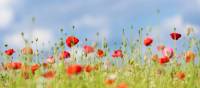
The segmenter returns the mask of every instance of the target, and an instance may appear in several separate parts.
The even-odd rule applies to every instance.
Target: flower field
[[[31,46],[38,43],[39,38],[32,41],[27,40],[24,37],[25,33],[20,33],[24,41],[24,48],[20,49],[16,49],[12,47],[9,47],[9,44],[5,44],[4,49],[0,50],[1,55],[0,57],[1,61],[0,70],[0,88],[200,88],[200,64],[198,59],[200,59],[200,40],[192,35],[192,29],[187,29],[187,35],[184,35],[174,30],[165,37],[170,39],[174,43],[168,46],[160,42],[155,44],[157,38],[153,38],[151,34],[144,35],[142,29],[138,29],[138,37],[136,41],[132,41],[127,39],[123,30],[122,41],[118,48],[111,48],[105,38],[101,42],[97,41],[91,41],[86,38],[82,40],[75,35],[70,34],[66,35],[64,34],[65,30],[61,29],[60,31],[63,37],[60,38],[51,48],[47,50],[42,50]],[[180,46],[179,43],[181,39],[185,39],[184,40],[185,47]],[[97,33],[96,35],[97,39],[100,33]],[[179,48],[181,48],[181,52]]]

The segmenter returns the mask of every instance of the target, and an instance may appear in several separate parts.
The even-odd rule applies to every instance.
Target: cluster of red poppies
[[[159,58],[158,59],[158,55],[153,56],[153,60],[157,62],[162,65],[171,61],[169,60],[172,59],[174,57],[174,53],[173,49],[169,47],[165,47],[164,45],[160,45],[156,48],[162,53],[163,56]],[[79,64],[73,64],[66,67],[66,74],[69,76],[71,76],[75,74],[79,74],[83,71],[88,72],[88,73],[96,69],[96,68],[90,65],[83,66]],[[22,65],[22,63],[20,62],[10,62],[4,67],[7,69],[15,69],[15,70],[23,68],[24,69],[30,68],[33,74],[34,74],[36,70],[37,70],[42,66],[38,64],[35,64],[30,67],[31,66]],[[101,49],[97,49],[97,50],[92,46],[88,45],[84,45],[83,48],[83,50],[85,54],[89,54],[95,52],[96,52],[97,57],[102,58],[105,56],[105,52]],[[79,43],[79,39],[77,37],[73,36],[68,36],[66,40],[66,43],[67,47],[71,48],[75,46]],[[124,58],[123,51],[119,49],[118,50],[114,50],[114,51],[111,56],[114,58]],[[66,51],[61,51],[59,55],[59,59],[62,60],[66,59],[71,57],[70,52]],[[186,60],[187,64],[195,58],[195,54],[191,51],[189,51],[185,54]],[[55,63],[55,59],[53,56],[49,56],[46,60],[47,63],[42,64],[44,68],[49,66],[50,65]],[[51,70],[48,71],[41,75],[46,78],[50,78],[54,77],[56,72]],[[151,46],[153,42],[153,38],[151,37],[146,37],[143,42],[146,47]],[[32,48],[28,47],[26,47],[22,49],[22,54],[26,55],[30,54],[31,56],[33,53],[33,52]],[[175,41],[181,38],[181,34],[177,33],[178,32],[174,32],[170,34],[171,38]],[[15,53],[14,49],[9,49],[5,51],[5,54],[8,56],[12,56],[14,52]],[[176,74],[182,79],[186,76],[181,73]],[[106,82],[110,83],[113,81],[108,81]],[[122,85],[124,85],[123,83]]]
[[[162,65],[171,61],[169,60],[172,59],[175,55],[173,48],[167,47],[166,47],[163,45],[159,45],[158,47],[157,45],[157,50],[162,53],[163,56],[160,58],[159,59],[158,55],[154,55],[152,56],[152,60],[157,62]],[[193,53],[190,49],[189,51],[188,51],[183,55],[185,59],[185,62],[188,63],[192,61],[194,61],[195,57],[194,51]],[[181,38],[181,34],[177,33],[178,32],[174,32],[170,34],[171,39],[175,41],[175,42]],[[149,46],[153,43],[153,39],[150,37],[146,37],[144,40],[144,44],[145,46]],[[183,80],[184,80],[185,77],[185,73],[181,71],[177,72],[176,72],[175,76],[180,79]],[[177,63],[177,66],[179,66],[181,65]],[[177,56],[176,58],[178,58]]]

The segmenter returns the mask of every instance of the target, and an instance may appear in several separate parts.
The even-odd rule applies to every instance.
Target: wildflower
[[[22,72],[21,75],[24,79],[29,79],[30,77],[29,72],[25,71],[27,72]]]
[[[175,63],[177,67],[180,67],[181,65],[182,64],[177,62]]]
[[[181,34],[174,32],[173,31],[170,35],[173,40],[179,40],[177,39],[181,38]]]
[[[161,58],[160,57],[159,62],[160,64],[164,64],[168,62],[169,62],[169,58],[166,56],[165,56]]]
[[[152,56],[152,60],[155,62],[159,60],[157,59],[159,59],[157,54]]]
[[[23,55],[32,55],[33,53],[33,49],[30,47],[26,47],[21,50],[21,51]]]
[[[100,58],[104,57],[105,55],[103,50],[99,49],[97,51],[97,56]]]
[[[72,65],[68,67],[67,67],[66,71],[67,75],[71,76],[72,75],[81,73],[82,69],[82,66],[78,64],[74,64]]]
[[[31,66],[30,66],[26,64],[24,64],[23,66],[22,64],[21,70],[25,72],[29,72],[31,70]]]
[[[29,79],[30,77],[30,73],[29,75],[31,68],[29,65],[24,64],[21,69],[22,70],[21,75],[24,79]]]
[[[180,80],[184,80],[185,76],[185,73],[183,72],[177,72],[176,75],[176,77],[180,79]]]
[[[12,62],[8,64],[8,67],[14,69],[14,70],[21,69],[22,65],[22,63],[20,62]]]
[[[194,28],[192,27],[188,27],[186,31],[187,36],[189,36],[193,31],[194,33]]]
[[[85,53],[88,54],[94,52],[94,48],[92,46],[86,45],[83,47]]]
[[[112,55],[113,58],[118,58],[119,57],[123,58],[123,55],[122,50],[115,50],[113,54]]]
[[[48,71],[43,74],[41,75],[45,78],[50,79],[54,77],[55,75],[55,71]]]
[[[151,45],[153,41],[154,40],[150,37],[146,37],[144,40],[144,45],[147,46]]]
[[[41,65],[45,68],[48,68],[48,63],[44,63]]]
[[[35,71],[39,69],[40,67],[40,65],[36,64],[35,64],[31,66],[31,70],[34,75]]]
[[[60,57],[59,55],[60,59],[62,59],[69,58],[70,57],[70,53],[67,51],[63,51],[60,53]]]
[[[160,75],[164,72],[163,69],[157,69],[156,72],[157,75],[160,76],[162,76]]]
[[[104,64],[104,68],[106,69],[109,69],[112,65],[110,61],[107,59],[106,60]]]
[[[191,51],[187,51],[185,54],[186,63],[190,63],[189,62],[194,60],[195,58],[195,54]]]
[[[168,58],[172,58],[174,54],[174,52],[172,48],[167,47],[166,46],[162,52],[163,56],[167,56]]]
[[[85,71],[89,73],[90,72],[93,70],[93,67],[89,65],[85,66]]]
[[[108,76],[105,81],[105,84],[110,85],[112,85],[115,81],[117,76],[115,74],[111,74],[113,75]]]
[[[15,53],[14,49],[9,49],[5,51],[5,54],[9,56],[10,56],[14,55],[12,54]]]
[[[119,88],[128,88],[128,85],[126,83],[122,82],[116,87]]]
[[[50,64],[54,64],[55,62],[55,58],[54,60],[53,56],[49,56],[46,61]]]
[[[70,36],[68,37],[67,37],[66,41],[66,45],[70,48],[76,45],[77,43],[78,45],[79,39],[74,36]]]
[[[94,42],[92,45],[92,47],[96,48],[97,46],[97,42]]]

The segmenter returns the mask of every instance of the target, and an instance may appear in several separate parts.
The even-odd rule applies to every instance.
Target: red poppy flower
[[[93,70],[93,67],[89,65],[85,66],[85,71],[89,73],[90,72]]]
[[[5,54],[9,56],[13,55],[13,53],[15,53],[14,49],[9,49],[5,51]]]
[[[70,58],[68,57],[70,57],[70,53],[67,51],[62,51],[60,54],[60,59]]]
[[[35,71],[39,69],[40,67],[40,65],[36,64],[35,64],[31,66],[31,70],[34,75]]]
[[[94,48],[91,46],[85,45],[83,48],[85,53],[88,54],[94,52]]]
[[[116,87],[119,88],[128,88],[128,85],[126,83],[122,82]]]
[[[185,76],[185,73],[183,72],[177,72],[176,75],[176,77],[180,79],[180,80],[184,80]]]
[[[47,71],[46,73],[42,74],[43,77],[49,79],[53,78],[55,75],[55,71]]]
[[[97,53],[98,57],[101,58],[105,56],[103,55],[105,55],[103,50],[99,49],[98,48]]]
[[[173,31],[170,35],[173,40],[179,40],[177,39],[181,38],[181,34],[174,32]]]
[[[76,45],[77,43],[78,45],[79,39],[73,36],[68,36],[70,37],[67,37],[66,41],[66,45],[70,48]]]
[[[68,67],[67,66],[66,73],[70,76],[74,74],[78,74],[81,73],[82,69],[82,66],[78,64],[74,64],[72,65]]]
[[[120,57],[123,58],[122,50],[115,50],[113,54],[112,53],[112,57],[116,58]]]
[[[154,40],[150,37],[146,37],[144,40],[144,45],[147,46],[151,45],[153,41]]]
[[[55,62],[55,58],[54,60],[53,56],[49,56],[46,61],[50,64],[54,64]]]
[[[169,58],[166,56],[165,56],[161,58],[160,57],[159,62],[160,64],[164,64],[168,62],[169,62]]]
[[[22,65],[22,63],[20,62],[12,62],[8,64],[10,65],[12,69],[17,70],[17,69],[21,69]]]

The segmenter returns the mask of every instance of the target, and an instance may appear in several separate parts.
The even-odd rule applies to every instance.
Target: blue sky
[[[126,31],[126,36],[136,39],[138,35],[137,30],[141,27],[143,27],[145,31],[152,27],[152,33],[149,34],[155,39],[158,38],[163,43],[170,44],[169,34],[172,32],[174,27],[177,27],[177,31],[181,33],[185,37],[185,30],[189,27],[193,27],[195,31],[194,35],[199,37],[200,19],[200,0],[0,0],[0,41],[1,46],[8,42],[9,47],[19,48],[23,47],[22,40],[20,36],[20,32],[24,32],[26,36],[25,37],[30,40],[36,38],[34,37],[39,37],[40,42],[43,42],[48,45],[48,40],[53,42],[57,39],[59,39],[60,34],[59,32],[60,28],[64,28],[64,29],[69,35],[71,28],[72,30],[72,25],[75,25],[77,30],[75,34],[82,40],[87,37],[90,41],[95,41],[94,35],[95,37],[96,32],[100,32],[100,39],[106,37],[109,42],[111,46],[115,41],[119,43],[121,40],[122,29],[124,28]],[[36,17],[36,22],[34,25],[31,21],[31,17]],[[134,28],[134,31],[130,31],[130,27],[132,24]],[[159,15],[156,11],[160,10]]]

